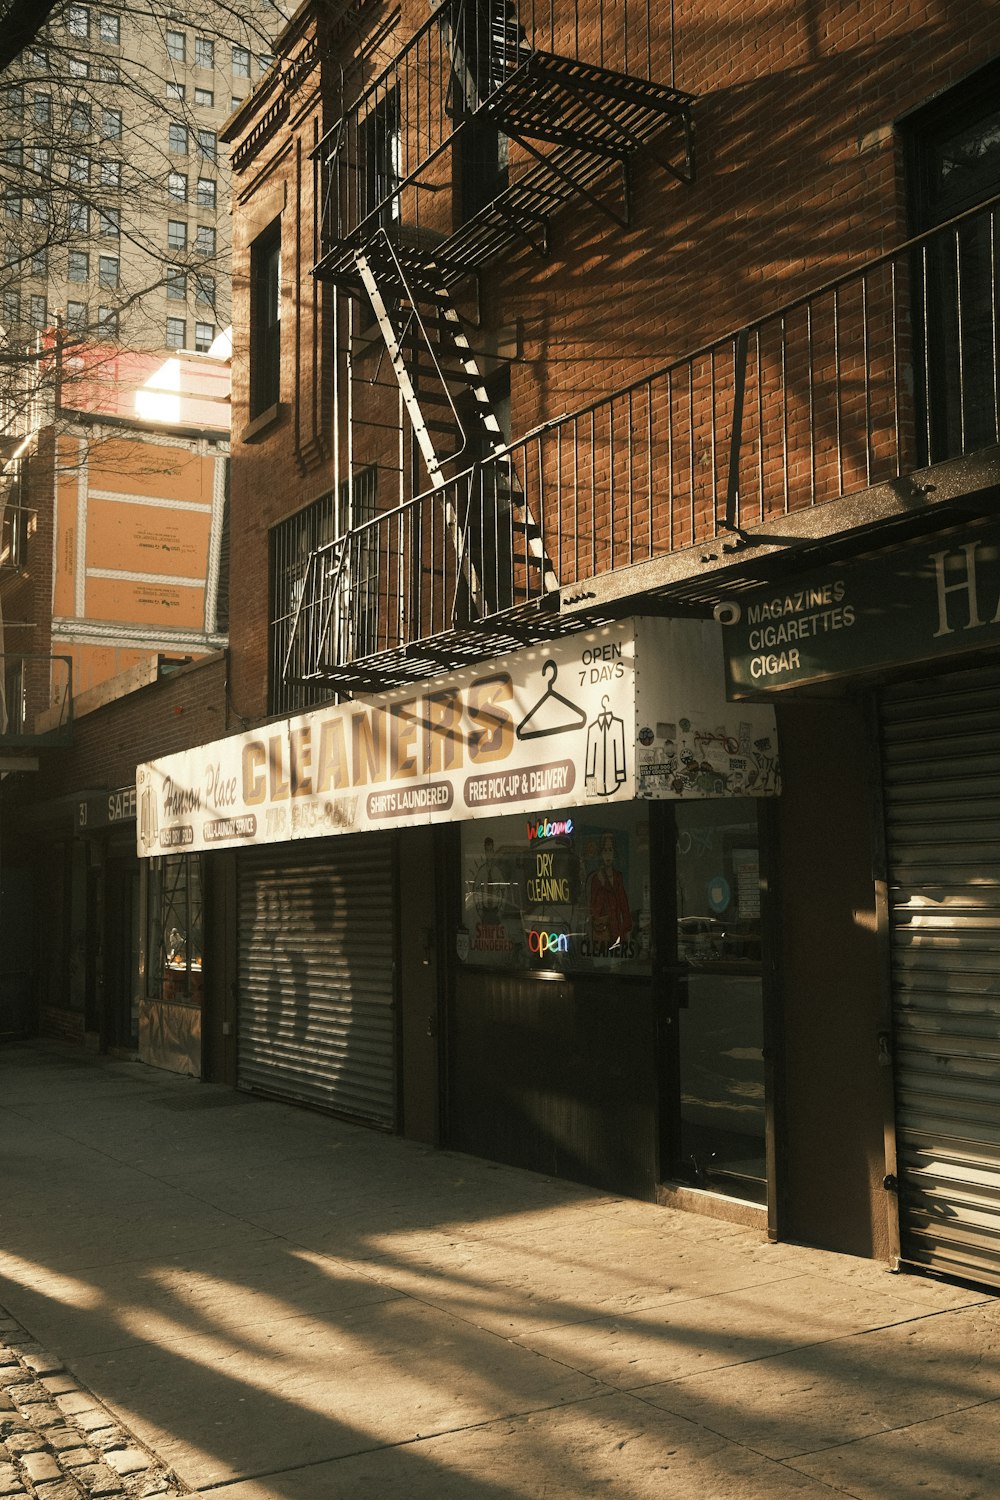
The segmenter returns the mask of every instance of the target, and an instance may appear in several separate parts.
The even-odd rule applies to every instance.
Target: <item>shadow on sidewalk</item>
[[[984,1368],[971,1350],[1000,1331],[994,1300],[950,1292],[936,1302],[918,1282],[878,1280],[877,1268],[768,1245],[741,1230],[458,1157],[286,1106],[100,1059],[66,1060],[24,1046],[0,1051],[0,1112],[5,1142],[0,1300],[189,1485],[238,1500],[253,1497],[471,1496],[507,1500],[527,1494],[640,1496],[654,1477],[687,1462],[702,1493],[726,1494],[730,1482],[811,1492],[787,1481],[795,1459],[883,1433],[1000,1398],[1000,1370]],[[974,1452],[927,1454],[923,1473],[952,1494],[981,1477]],[[960,1308],[967,1342],[932,1312]],[[259,1490],[237,1481],[267,1475]]]

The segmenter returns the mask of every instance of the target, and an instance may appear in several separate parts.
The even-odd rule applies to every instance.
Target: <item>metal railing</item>
[[[538,555],[549,558],[562,591],[600,574],[692,547],[897,479],[922,467],[981,450],[1000,442],[998,198],[865,264],[755,322],[572,414],[549,421],[497,454],[346,533],[327,550],[336,571],[337,599],[326,603],[327,633],[321,650],[307,604],[302,619],[311,671],[380,655],[543,600],[548,589]]]
[[[673,6],[655,8],[651,0],[573,0],[441,0],[425,23],[372,81],[351,96],[357,73],[344,74],[341,117],[314,150],[321,164],[323,201],[322,251],[359,243],[378,228],[404,223],[410,232],[426,231],[440,240],[450,231],[450,165],[438,161],[460,128],[495,98],[536,53],[543,52],[633,77],[651,79],[655,31],[666,36],[667,66],[673,86]]]

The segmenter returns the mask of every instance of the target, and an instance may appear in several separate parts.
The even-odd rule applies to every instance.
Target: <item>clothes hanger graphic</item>
[[[586,722],[586,715],[581,709],[556,690],[554,686],[558,672],[557,664],[550,658],[542,666],[542,676],[548,680],[545,692],[519,723],[516,730],[517,739],[524,740],[561,734],[582,727]],[[543,713],[548,704],[555,704],[567,711],[568,716],[556,714],[549,724],[544,723],[549,714]]]

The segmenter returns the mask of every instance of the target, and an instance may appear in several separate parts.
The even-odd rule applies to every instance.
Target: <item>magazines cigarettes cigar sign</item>
[[[514,653],[428,682],[323,708],[142,765],[137,769],[137,839],[140,856],[276,842],[350,832],[645,797],[774,795],[780,787],[772,709],[724,702],[721,628],[712,621],[630,619]]]

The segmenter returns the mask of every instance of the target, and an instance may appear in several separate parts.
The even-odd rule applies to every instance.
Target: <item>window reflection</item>
[[[175,855],[153,861],[149,876],[148,921],[148,950],[150,957],[148,992],[152,999],[200,1001],[202,993],[202,962],[203,940],[201,864],[199,856]]]
[[[765,1101],[761,959],[761,885],[756,804],[751,798],[676,804],[677,856],[676,867],[679,1079],[678,1138],[672,1144],[675,1176],[693,1184],[766,1202]]]
[[[482,819],[462,825],[463,907],[458,933],[458,958],[463,964],[528,970],[649,975],[651,968],[651,936],[648,808],[629,803],[602,807],[564,808],[544,814]]]

